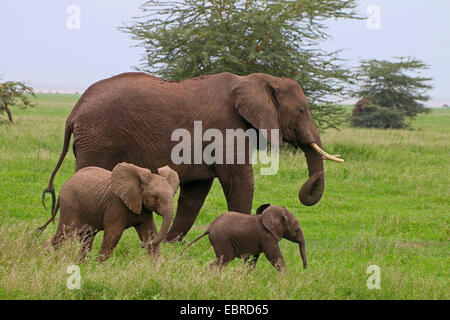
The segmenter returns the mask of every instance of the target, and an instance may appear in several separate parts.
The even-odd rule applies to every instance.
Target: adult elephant
[[[216,176],[222,185],[229,211],[250,213],[253,199],[254,179],[251,163],[237,164],[207,164],[203,162],[196,164],[174,164],[171,159],[171,151],[178,141],[171,141],[171,136],[175,129],[185,128],[192,134],[194,130],[194,121],[202,121],[202,130],[217,129],[225,135],[226,129],[279,129],[280,140],[302,149],[306,156],[310,178],[299,191],[299,200],[306,205],[314,205],[321,199],[325,186],[323,155],[339,162],[343,161],[323,152],[320,137],[309,111],[306,98],[299,84],[294,80],[256,73],[245,76],[223,73],[174,82],[166,81],[145,73],[135,72],[121,74],[98,82],[89,87],[81,97],[66,121],[64,144],[60,158],[51,176],[49,184],[43,195],[43,202],[46,192],[51,192],[54,206],[55,195],[53,180],[68,150],[70,139],[73,133],[73,150],[76,160],[76,171],[88,166],[98,166],[111,171],[118,162],[127,162],[153,170],[168,165],[178,172],[180,183],[180,192],[176,216],[167,237],[168,241],[182,239],[192,226]]]

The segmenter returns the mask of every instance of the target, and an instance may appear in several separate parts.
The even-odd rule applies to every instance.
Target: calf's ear
[[[264,210],[270,206],[270,203],[266,204],[264,204],[259,207],[256,211],[257,216],[258,214],[262,214]]]
[[[141,214],[142,210],[142,190],[141,183],[148,183],[151,175],[151,171],[128,163],[123,162],[116,165],[112,171],[111,178],[111,186],[113,191],[125,204],[131,211],[137,214]]]
[[[280,241],[283,236],[286,229],[286,217],[282,209],[275,206],[273,206],[267,209],[261,214],[262,218],[262,223],[264,227],[268,230],[277,241]]]
[[[159,175],[163,176],[164,177],[168,180],[169,184],[172,188],[174,196],[177,191],[180,181],[179,182],[179,177],[176,171],[172,169],[168,166],[164,166],[166,167],[159,168],[158,171]]]

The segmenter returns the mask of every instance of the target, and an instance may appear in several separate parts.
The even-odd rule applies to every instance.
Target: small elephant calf
[[[100,251],[100,261],[108,259],[121,237],[124,230],[132,226],[136,229],[143,246],[152,255],[159,255],[159,244],[166,236],[174,216],[173,199],[179,184],[178,173],[167,166],[158,169],[158,174],[154,174],[149,170],[125,162],[117,164],[111,172],[98,167],[86,167],[75,173],[62,187],[56,206],[49,221],[38,230],[43,231],[51,221],[55,219],[58,209],[61,211],[56,233],[50,241],[51,245],[56,248],[59,244],[70,236],[76,235],[81,242],[80,263],[91,250],[95,235],[100,230],[104,230],[104,236]],[[159,235],[153,219],[153,211],[161,215],[163,220]]]
[[[216,256],[216,260],[211,264],[214,266],[225,266],[236,257],[244,257],[247,264],[253,269],[261,252],[263,252],[267,258],[278,271],[285,269],[285,263],[278,244],[282,237],[292,241],[298,243],[301,257],[303,262],[303,266],[306,270],[307,264],[305,246],[305,241],[301,227],[296,217],[285,208],[268,204],[264,204],[257,209],[256,215],[251,215],[234,212],[228,212],[221,215],[212,222],[204,233],[196,238],[186,246],[182,253],[191,245],[209,233],[209,240],[214,249]]]

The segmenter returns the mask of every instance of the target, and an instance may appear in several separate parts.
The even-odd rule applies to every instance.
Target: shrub
[[[414,75],[423,71],[428,67],[424,63],[417,59],[408,57],[400,57],[395,61],[377,60],[373,59],[369,60],[363,60],[358,70],[358,75],[357,80],[360,85],[358,89],[353,91],[353,97],[364,97],[356,103],[350,119],[351,125],[359,127],[380,128],[403,128],[407,126],[403,119],[407,117],[411,119],[420,113],[425,113],[429,111],[422,103],[429,100],[429,96],[425,93],[433,87],[427,83],[432,79],[418,75]]]
[[[373,128],[392,129],[398,129],[405,128],[408,126],[404,121],[404,115],[402,111],[394,108],[389,108],[374,104],[368,104],[363,107],[359,112],[352,116],[350,120],[352,126],[357,127]]]

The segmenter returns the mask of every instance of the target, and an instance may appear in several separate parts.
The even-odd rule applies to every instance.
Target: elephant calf
[[[214,249],[216,256],[216,260],[211,264],[214,266],[225,266],[236,257],[244,257],[247,264],[253,269],[261,252],[264,252],[265,255],[275,268],[279,271],[285,268],[285,263],[278,244],[282,237],[292,241],[298,243],[304,268],[306,269],[307,263],[305,249],[305,242],[302,230],[296,217],[285,208],[268,204],[264,204],[257,209],[256,215],[250,215],[234,212],[228,212],[223,214],[214,220],[209,226],[205,232],[196,238],[186,246],[182,253],[191,245],[209,233],[209,240]]]
[[[159,255],[159,244],[166,236],[174,215],[173,200],[179,184],[178,174],[168,166],[158,169],[158,174],[154,174],[149,170],[125,162],[117,164],[111,172],[98,167],[86,167],[75,173],[62,187],[56,206],[49,221],[38,230],[43,231],[49,223],[55,219],[58,209],[61,209],[58,227],[55,235],[49,242],[55,249],[59,244],[70,236],[75,236],[81,241],[80,263],[92,249],[93,240],[98,230],[104,230],[104,236],[100,251],[100,261],[108,259],[125,229],[133,226],[136,230],[142,243],[142,247],[146,248],[150,255]],[[163,220],[159,235],[153,219],[153,211],[161,215]]]

